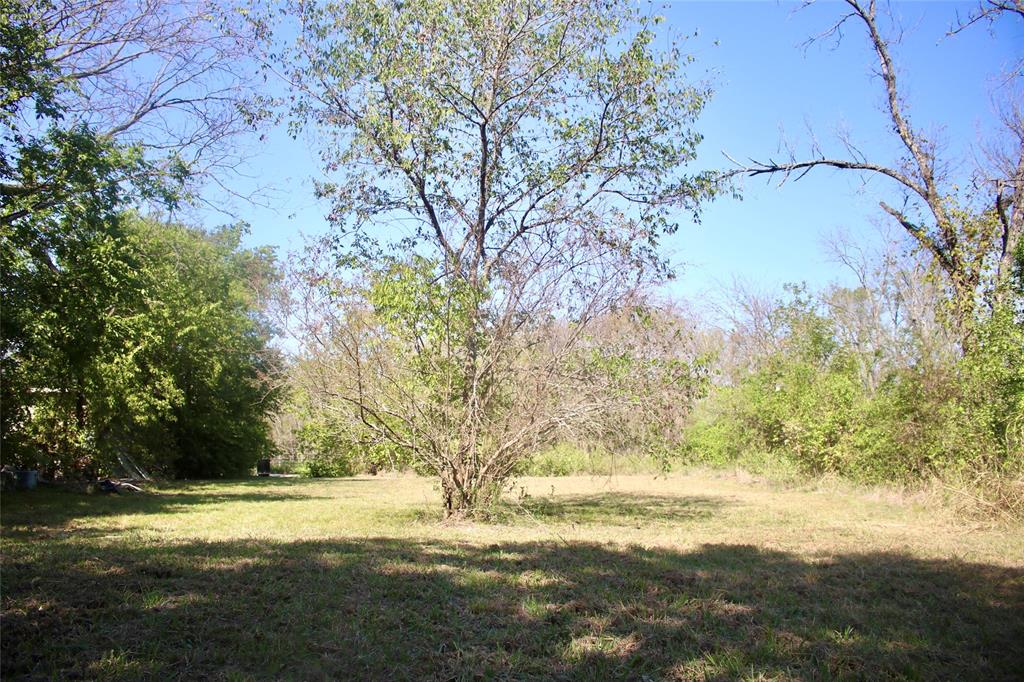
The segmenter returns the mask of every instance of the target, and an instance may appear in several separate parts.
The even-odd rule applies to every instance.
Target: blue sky
[[[659,10],[674,33],[696,34],[684,46],[697,59],[688,72],[693,79],[710,80],[715,92],[697,126],[705,136],[695,168],[728,167],[723,151],[738,159],[785,159],[779,145],[784,139],[799,153],[809,151],[811,134],[829,156],[843,155],[835,130],[843,127],[871,159],[894,164],[899,150],[884,111],[884,92],[872,73],[873,53],[860,27],[851,23],[841,43],[821,42],[804,49],[803,42],[830,27],[844,7],[831,0],[802,9],[792,2],[715,2],[677,1]],[[737,277],[766,289],[801,280],[815,287],[847,277],[826,255],[820,243],[826,234],[842,229],[867,242],[877,238],[876,224],[884,220],[877,201],[899,197],[894,187],[878,178],[864,184],[860,175],[820,168],[780,188],[759,178],[742,182],[742,201],[723,197],[707,207],[701,225],[685,225],[663,245],[683,267],[669,293],[697,300]],[[938,136],[967,172],[977,143],[999,129],[992,94],[1005,67],[1024,53],[1024,23],[1007,17],[994,26],[978,25],[952,37],[945,36],[958,12],[964,17],[975,3],[903,2],[891,6],[904,31],[902,41],[893,48],[913,124]],[[249,245],[272,245],[284,252],[302,245],[302,235],[326,231],[325,210],[312,196],[312,180],[319,172],[314,146],[304,139],[292,140],[282,127],[266,132],[242,177],[231,182],[244,193],[257,185],[271,186],[268,208],[236,203],[234,213],[252,225]],[[209,210],[199,217],[208,225],[226,221],[224,216]],[[214,204],[229,205],[229,199],[213,196]]]

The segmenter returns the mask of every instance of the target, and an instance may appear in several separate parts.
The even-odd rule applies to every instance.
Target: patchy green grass
[[[280,479],[174,485],[141,495],[99,497],[42,491],[8,494],[2,499],[2,670],[4,679],[32,678],[177,679],[819,679],[823,678],[1020,679],[1024,666],[1024,529],[1016,526],[966,527],[926,509],[849,490],[783,490],[708,476],[523,479],[491,523],[440,525],[431,482],[413,477],[326,480]]]

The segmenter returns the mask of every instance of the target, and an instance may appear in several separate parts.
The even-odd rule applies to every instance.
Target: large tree
[[[299,39],[277,53],[276,69],[293,86],[295,124],[315,129],[327,176],[318,189],[334,203],[330,217],[338,229],[328,243],[330,269],[306,272],[316,302],[334,308],[333,322],[310,339],[340,347],[347,379],[338,389],[369,429],[409,450],[440,479],[446,514],[463,516],[487,500],[525,454],[562,427],[594,419],[606,401],[587,388],[601,368],[577,351],[591,321],[624,303],[668,271],[658,252],[659,237],[675,230],[679,213],[695,215],[701,201],[714,194],[714,177],[687,171],[701,137],[691,129],[709,91],[682,78],[687,58],[674,46],[658,51],[653,17],[642,16],[626,2],[507,0],[436,1],[354,0],[326,5],[301,1],[286,5]],[[358,275],[334,271],[341,250]]]
[[[938,272],[949,292],[950,320],[964,350],[973,349],[980,300],[986,300],[990,307],[1006,304],[1012,295],[1016,264],[1024,233],[1024,120],[1019,102],[1019,64],[1008,75],[1003,106],[1005,127],[1000,144],[988,155],[990,162],[979,166],[962,190],[951,170],[961,164],[924,129],[912,123],[903,79],[893,53],[896,30],[885,30],[892,19],[884,8],[880,13],[877,0],[845,0],[843,11],[832,25],[811,40],[842,39],[846,29],[853,26],[865,36],[874,58],[874,67],[883,91],[890,136],[894,136],[903,153],[898,159],[869,158],[849,139],[843,138],[844,153],[827,155],[816,148],[805,158],[793,157],[783,161],[755,161],[731,171],[734,175],[795,177],[799,179],[814,168],[829,167],[883,178],[896,190],[899,201],[880,201],[880,208],[903,229]],[[952,34],[977,22],[1007,15],[1010,20],[1024,18],[1024,7],[1018,2],[983,2],[966,18],[955,25]]]
[[[126,214],[118,217],[115,228],[56,254],[61,267],[38,273],[32,256],[5,248],[3,292],[5,338],[17,341],[6,346],[2,365],[4,376],[3,462],[40,468],[53,476],[141,469],[166,475],[213,476],[245,473],[268,448],[266,413],[275,406],[276,393],[269,378],[275,359],[268,347],[269,331],[261,316],[258,295],[276,276],[270,253],[240,248],[241,227],[230,227],[210,233]]]

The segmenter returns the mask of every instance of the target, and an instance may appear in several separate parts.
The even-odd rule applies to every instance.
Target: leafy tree
[[[470,513],[491,497],[521,458],[563,425],[589,419],[606,403],[582,388],[582,377],[564,368],[571,350],[589,322],[666,271],[657,251],[659,236],[674,230],[678,208],[694,212],[713,192],[713,177],[685,172],[701,137],[690,129],[709,92],[682,80],[683,57],[675,46],[664,53],[655,49],[653,22],[624,2],[473,0],[469,2],[356,0],[339,4],[288,3],[286,13],[295,20],[298,42],[279,50],[279,70],[295,88],[295,126],[312,125],[319,131],[328,178],[318,189],[333,201],[332,219],[366,286],[360,290],[344,287],[345,277],[325,272],[347,296],[347,311],[370,307],[373,323],[348,331],[342,314],[336,327],[358,378],[345,393],[368,428],[408,450],[440,479],[445,513],[456,516]],[[574,325],[553,341],[545,334],[556,317]],[[422,259],[384,258],[392,249],[414,250]],[[386,382],[368,382],[366,371],[386,375]]]
[[[19,261],[4,289],[22,298],[23,305],[11,305],[5,321],[16,329],[19,342],[4,359],[4,374],[21,380],[9,388],[11,403],[5,403],[4,459],[42,467],[55,474],[73,475],[83,471],[118,470],[128,464],[171,475],[204,476],[236,474],[246,471],[268,447],[265,413],[274,407],[275,396],[268,379],[272,359],[266,346],[269,336],[251,292],[268,277],[269,254],[239,250],[240,228],[227,228],[211,234],[131,216],[120,217],[117,235],[106,234],[63,255],[38,299],[30,299],[26,284],[40,284],[26,258]]]
[[[207,233],[177,225],[166,226],[143,220],[135,222],[132,238],[146,261],[138,286],[149,296],[132,351],[130,371],[112,375],[126,381],[106,385],[104,408],[109,411],[108,423],[132,440],[146,424],[153,426],[143,448],[151,453],[160,453],[159,443],[167,444],[167,455],[155,464],[176,475],[189,477],[237,475],[250,470],[258,458],[269,453],[267,414],[276,407],[277,392],[272,376],[277,364],[276,354],[268,348],[270,330],[262,315],[259,296],[277,277],[271,252],[240,248],[244,227],[238,225]],[[140,402],[141,410],[132,406],[133,389],[140,385],[151,387],[156,376],[166,387],[166,410]],[[110,370],[121,370],[121,366],[111,362]]]
[[[65,462],[80,461],[84,447],[86,359],[103,323],[104,310],[96,305],[107,289],[105,285],[118,276],[113,257],[120,231],[119,206],[135,196],[151,195],[162,189],[144,182],[146,164],[134,149],[121,147],[83,125],[61,127],[64,110],[60,95],[70,87],[48,56],[50,42],[32,10],[22,2],[5,2],[0,27],[5,40],[0,51],[4,97],[0,120],[0,261],[5,314],[0,322],[0,359],[3,371],[3,416],[0,420],[6,457],[27,457],[24,425],[35,400],[42,394],[64,403],[70,424],[61,429],[63,439],[51,443]]]

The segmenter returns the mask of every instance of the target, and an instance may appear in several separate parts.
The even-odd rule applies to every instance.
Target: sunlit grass
[[[933,510],[852,489],[783,489],[711,475],[522,479],[488,523],[440,524],[432,482],[411,476],[330,480],[279,479],[171,485],[140,495],[99,497],[44,491],[3,496],[3,677],[201,678],[226,679],[311,678],[443,679],[480,677],[805,679],[837,677],[1013,678],[1024,658],[1024,531],[1018,527],[967,527]]]

